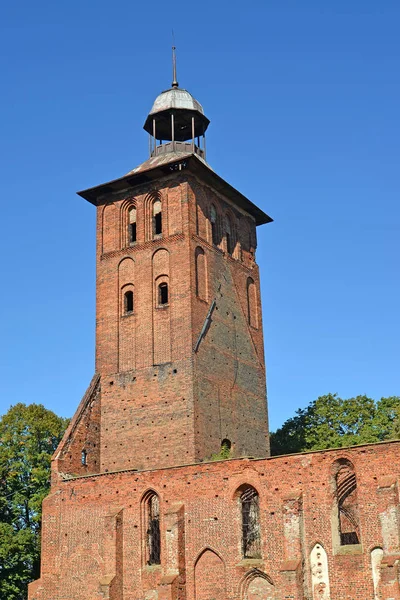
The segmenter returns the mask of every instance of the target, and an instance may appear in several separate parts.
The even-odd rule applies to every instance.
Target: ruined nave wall
[[[400,471],[398,460],[400,441],[344,449],[255,460],[242,459],[140,472],[127,471],[105,474],[61,482],[44,502],[42,552],[42,578],[30,586],[30,600],[191,600],[239,600],[280,599],[341,600],[400,599],[398,572],[400,555],[398,482]],[[258,492],[260,548],[258,556],[243,558],[243,527],[239,493],[249,485]],[[148,564],[147,499],[151,490],[158,495],[160,510],[160,564]],[[338,529],[338,497],[354,498],[356,480],[357,506],[345,505],[344,517],[357,520],[358,543],[342,545]],[[335,480],[339,471],[349,475],[353,486],[350,496],[343,492],[342,480]],[[342,524],[344,536],[348,535],[346,524]]]

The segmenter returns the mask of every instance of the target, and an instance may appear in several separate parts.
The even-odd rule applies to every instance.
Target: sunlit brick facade
[[[158,97],[144,127],[150,133],[150,159],[123,177],[79,193],[97,209],[96,373],[52,461],[52,491],[43,504],[42,560],[41,578],[30,585],[29,600],[368,600],[400,599],[399,582],[400,536],[398,442],[306,454],[269,458],[268,428],[259,272],[255,259],[257,226],[272,220],[213,171],[206,162],[204,136],[209,123],[200,104],[184,90],[179,89],[175,80],[172,88]]]

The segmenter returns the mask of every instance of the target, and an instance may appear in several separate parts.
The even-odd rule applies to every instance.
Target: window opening
[[[87,465],[87,452],[84,448],[81,453],[81,464],[85,466]]]
[[[247,487],[242,493],[240,497],[242,522],[242,550],[244,558],[261,558],[261,542],[259,516],[259,497],[257,491],[251,487]]]
[[[169,301],[168,284],[166,283],[160,283],[158,287],[159,296],[158,299],[158,304],[161,305],[167,305]]]
[[[232,231],[230,221],[228,217],[226,217],[225,231],[226,237],[226,241],[227,251],[231,256],[233,252],[232,237]]]
[[[231,441],[228,439],[223,439],[221,443],[221,451],[225,451],[229,452],[231,449]]]
[[[160,235],[162,234],[162,217],[161,202],[160,200],[156,200],[153,204],[153,236]]]
[[[214,245],[218,245],[217,224],[217,215],[215,207],[212,204],[210,211],[210,217],[212,233],[212,242]]]
[[[248,319],[248,324],[256,328],[258,327],[257,301],[257,295],[255,283],[252,278],[248,278],[247,283],[247,297]]]
[[[338,508],[340,543],[342,545],[351,545],[360,543],[357,491],[356,475],[350,465],[344,465],[339,471],[336,476],[336,485]]]
[[[196,295],[206,301],[207,291],[207,282],[206,259],[205,254],[202,248],[197,247],[195,251],[195,262],[196,260],[195,270]]]
[[[137,240],[137,234],[136,213],[136,207],[132,207],[129,211],[129,224],[128,229],[129,243],[135,243]]]
[[[124,308],[125,314],[128,314],[133,313],[134,307],[134,298],[133,291],[130,290],[124,293]]]
[[[159,506],[159,497],[154,493],[149,499],[147,503],[147,517],[148,521],[147,534],[148,558],[148,564],[153,565],[160,564],[160,529]]]

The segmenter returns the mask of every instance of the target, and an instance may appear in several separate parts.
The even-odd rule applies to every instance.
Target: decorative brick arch
[[[159,202],[161,203],[162,221],[162,235],[164,238],[168,230],[167,225],[167,202],[159,190],[155,190],[146,195],[143,206],[144,210],[145,239],[146,241],[154,239],[153,224],[153,207],[154,203]]]
[[[116,205],[111,202],[104,206],[101,214],[102,230],[102,254],[105,254],[117,250],[119,246],[117,221],[119,214]]]
[[[226,569],[224,561],[216,551],[208,547],[201,552],[196,561],[194,570],[195,576],[195,600],[225,600],[226,596]]]
[[[118,369],[123,372],[134,369],[136,365],[136,327],[135,314],[136,306],[135,289],[134,285],[135,281],[135,261],[130,257],[125,257],[118,263],[118,292],[119,296],[118,301],[119,306],[118,311]],[[128,294],[132,297],[128,301]]]
[[[159,248],[154,253],[152,259],[153,295],[153,364],[158,365],[171,362],[172,357],[171,340],[171,308],[173,292],[170,286],[170,280],[169,276],[170,270],[170,254],[168,250],[164,248]],[[167,301],[160,301],[160,286],[166,286],[167,292]]]
[[[208,297],[208,286],[207,263],[207,257],[202,247],[197,246],[195,250],[195,285],[196,293],[197,297],[203,300],[207,301]]]
[[[260,570],[255,568],[248,572],[241,581],[240,588],[240,594],[239,596],[241,600],[276,600],[275,587],[272,579],[265,573]]]
[[[136,221],[137,223],[138,209],[136,198],[130,197],[125,200],[120,206],[120,221],[121,227],[120,234],[121,244],[121,248],[125,248],[131,244],[130,238],[129,228],[130,222],[130,212],[132,209],[136,209]]]

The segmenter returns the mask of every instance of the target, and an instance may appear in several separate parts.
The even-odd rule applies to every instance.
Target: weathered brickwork
[[[123,194],[104,198],[97,209],[97,323],[96,370],[99,377],[95,424],[87,407],[81,424],[69,432],[60,452],[64,462],[55,468],[68,474],[94,473],[113,470],[156,468],[204,460],[219,452],[223,440],[228,439],[232,445],[232,456],[266,456],[268,452],[268,433],[259,277],[254,258],[256,241],[254,220],[242,210],[236,209],[223,197],[188,174],[165,177],[154,186],[134,188]],[[152,227],[153,204],[159,200],[162,210],[162,234],[154,234]],[[213,244],[210,219],[211,205],[218,211],[217,239]],[[129,211],[134,206],[136,211],[135,241],[129,239]],[[168,303],[159,305],[159,287],[162,283],[168,286]],[[85,437],[77,433],[83,428],[94,432],[95,439],[85,443]],[[214,306],[209,328],[198,341],[213,302]],[[229,218],[231,248],[227,248],[226,223],[224,218]],[[126,311],[126,293],[132,293],[132,310]],[[87,465],[80,464],[82,451],[87,452]]]
[[[188,112],[177,127],[178,142],[192,153],[177,152],[173,138],[163,146],[152,141],[153,157],[121,179],[79,193],[97,207],[96,373],[52,461],[52,488],[43,505],[42,559],[41,578],[29,586],[30,600],[400,600],[399,442],[270,458],[259,271],[255,261],[256,225],[271,221],[269,217],[221,179],[196,154],[205,152],[187,141],[186,129],[203,135],[209,121],[190,102],[184,90],[177,90],[176,102],[185,101]],[[210,460],[221,451],[230,451],[230,460]],[[169,136],[165,113],[157,124]]]
[[[364,600],[374,598],[374,582],[371,558],[375,549],[383,549],[377,570],[379,576],[376,599],[400,598],[398,571],[400,552],[398,513],[399,503],[398,490],[400,441],[347,449],[255,460],[242,459],[138,472],[129,471],[63,481],[54,486],[44,505],[42,579],[31,586],[30,600],[91,599],[131,600],[177,598],[190,600],[283,598],[312,599],[322,598]],[[333,518],[337,504],[334,476],[335,466],[343,459],[352,463],[357,477],[360,544],[345,546],[337,544],[338,521]],[[237,490],[245,484],[253,486],[259,495],[261,552],[259,558],[243,559],[241,517]],[[157,492],[160,502],[161,565],[146,565],[146,546],[147,532],[144,526],[143,498],[149,490]],[[330,596],[313,592],[321,583],[329,586]],[[314,558],[326,552],[326,570],[322,556]]]

